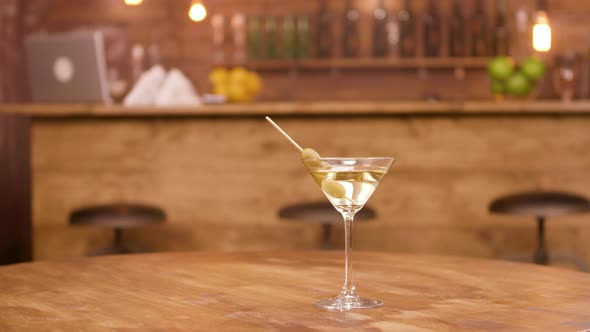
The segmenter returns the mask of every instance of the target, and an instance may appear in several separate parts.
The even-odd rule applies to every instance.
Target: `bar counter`
[[[489,203],[499,195],[528,190],[560,190],[590,196],[590,102],[524,101],[466,101],[462,102],[283,102],[207,106],[200,108],[126,108],[119,106],[73,105],[1,105],[0,115],[11,113],[32,118],[32,190],[34,258],[39,260],[76,257],[109,244],[112,234],[104,229],[70,226],[67,220],[71,211],[82,206],[116,202],[136,202],[157,205],[168,213],[166,224],[126,232],[124,238],[129,245],[160,251],[191,250],[299,250],[320,248],[322,235],[320,225],[282,221],[277,212],[287,205],[326,200],[298,159],[298,152],[262,118],[269,114],[303,146],[315,148],[322,156],[393,156],[396,162],[368,204],[378,212],[375,220],[355,226],[355,247],[364,250],[460,255],[477,257],[500,258],[517,253],[532,253],[536,241],[534,220],[526,217],[494,216],[488,212]],[[574,253],[590,263],[590,218],[585,215],[547,219],[548,246],[551,253]],[[335,247],[342,246],[343,231],[337,228],[333,238]]]
[[[197,107],[172,107],[168,108],[148,107],[127,107],[120,105],[57,104],[0,104],[0,113],[12,113],[33,115],[35,117],[60,117],[107,116],[111,117],[160,116],[232,116],[255,117],[263,115],[304,115],[308,116],[321,115],[420,115],[467,115],[490,114],[515,115],[530,114],[590,114],[590,101],[563,102],[559,101],[508,101],[458,101],[454,102],[424,101],[407,101],[385,102],[358,101],[348,102],[329,101],[317,102],[269,102],[234,104],[208,105]]]

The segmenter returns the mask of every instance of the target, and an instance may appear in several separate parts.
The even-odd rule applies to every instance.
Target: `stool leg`
[[[537,248],[534,255],[534,264],[547,265],[549,264],[548,252],[545,245],[545,217],[537,217],[537,229],[538,241]]]
[[[332,224],[326,223],[322,225],[322,245],[321,249],[323,250],[327,250],[332,249],[331,239],[332,237]]]
[[[115,228],[114,231],[114,237],[113,246],[115,249],[117,251],[121,253],[125,252],[124,251],[123,246],[123,238],[122,229],[118,228]]]

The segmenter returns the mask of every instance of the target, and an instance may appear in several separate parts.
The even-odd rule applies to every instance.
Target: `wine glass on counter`
[[[553,85],[555,90],[563,101],[570,101],[574,99],[577,85],[578,78],[581,68],[580,58],[576,52],[570,50],[556,56],[553,74]]]

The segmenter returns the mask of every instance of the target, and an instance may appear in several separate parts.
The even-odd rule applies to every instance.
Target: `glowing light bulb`
[[[197,2],[193,2],[189,10],[189,16],[192,21],[199,22],[205,19],[207,15],[207,11],[205,7],[201,1],[195,1]]]
[[[549,20],[545,11],[539,11],[535,20],[535,23],[533,27],[533,47],[535,51],[540,52],[548,52],[551,48],[552,37],[551,28],[549,24]]]
[[[130,6],[136,6],[140,5],[143,1],[144,0],[125,0],[125,4],[129,5]]]

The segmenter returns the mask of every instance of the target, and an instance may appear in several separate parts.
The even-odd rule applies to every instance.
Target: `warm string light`
[[[552,36],[551,32],[551,28],[549,24],[549,20],[545,11],[538,11],[536,17],[535,22],[533,28],[533,47],[535,51],[540,52],[548,52],[551,48]]]
[[[131,6],[136,6],[140,5],[143,1],[144,0],[125,0],[125,4]]]
[[[195,0],[197,1],[193,1],[189,10],[189,16],[192,21],[199,22],[205,19],[207,15],[207,11],[204,5],[201,0]]]

